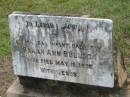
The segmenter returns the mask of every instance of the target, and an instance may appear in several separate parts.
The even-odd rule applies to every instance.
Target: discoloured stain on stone
[[[13,52],[13,59],[14,71],[16,75],[30,76],[32,77],[64,81],[76,83],[93,85],[107,87],[114,87],[114,72],[112,46],[112,21],[108,19],[85,18],[81,17],[76,17],[56,16],[40,15],[14,14],[10,14],[9,17],[10,34],[11,36]]]

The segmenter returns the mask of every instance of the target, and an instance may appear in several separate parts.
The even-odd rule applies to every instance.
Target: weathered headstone
[[[12,44],[13,56],[13,65],[15,74],[19,76],[24,76],[37,78],[68,82],[75,83],[91,85],[105,87],[113,87],[116,85],[115,80],[120,80],[120,74],[126,75],[126,73],[120,61],[120,55],[118,55],[117,50],[113,47],[112,26],[112,20],[108,19],[87,18],[81,17],[54,16],[44,15],[39,15],[14,13],[9,15],[9,21],[11,40]],[[121,87],[126,79],[126,76],[119,82]]]

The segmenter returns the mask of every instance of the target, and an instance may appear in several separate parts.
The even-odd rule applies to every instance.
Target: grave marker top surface
[[[13,59],[14,71],[16,75],[30,76],[32,77],[48,79],[63,81],[76,83],[93,85],[107,87],[114,87],[114,68],[113,63],[112,32],[112,20],[106,19],[88,18],[78,17],[56,16],[42,15],[24,14],[20,14],[14,13],[9,15],[9,22],[11,39],[12,45],[13,55]]]

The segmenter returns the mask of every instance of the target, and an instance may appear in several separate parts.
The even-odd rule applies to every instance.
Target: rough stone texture
[[[49,88],[46,92],[46,88],[42,89],[38,89],[26,87],[21,85],[20,83],[19,85],[19,80],[16,80],[8,90],[7,93],[7,97],[130,97],[130,85],[129,81],[127,87],[122,88],[124,89],[118,90],[112,90],[114,89],[106,90],[100,89],[100,91],[97,87],[97,89],[93,89],[89,87],[80,88],[78,91],[77,87],[79,86],[73,86],[72,88],[72,86],[68,88],[63,85],[61,86],[55,87],[55,88],[54,90],[54,86],[52,90],[54,91],[50,91]],[[70,92],[69,88],[72,90]],[[45,82],[44,86],[46,84]],[[61,88],[62,86],[62,90]]]
[[[18,14],[10,14],[9,17],[10,32],[12,42],[13,54],[13,60],[14,70],[16,75],[30,76],[32,77],[50,79],[77,83],[93,85],[101,86],[106,87],[114,87],[114,74],[112,50],[112,21],[108,19],[85,18],[81,17],[74,17],[56,16],[40,15]]]

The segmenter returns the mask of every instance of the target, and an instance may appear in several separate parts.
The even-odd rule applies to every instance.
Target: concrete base
[[[128,82],[129,85],[123,89],[116,91],[118,90],[114,91],[112,90],[107,92],[106,90],[106,92],[102,92],[98,90],[96,91],[95,89],[94,91],[92,90],[88,92],[89,91],[86,91],[86,95],[82,95],[82,93],[76,94],[78,93],[71,93],[71,91],[66,92],[67,89],[66,88],[65,90],[63,86],[63,92],[61,93],[52,93],[42,90],[44,89],[39,90],[41,89],[37,89],[26,87],[20,84],[18,78],[7,91],[7,97],[130,97],[130,83]]]

